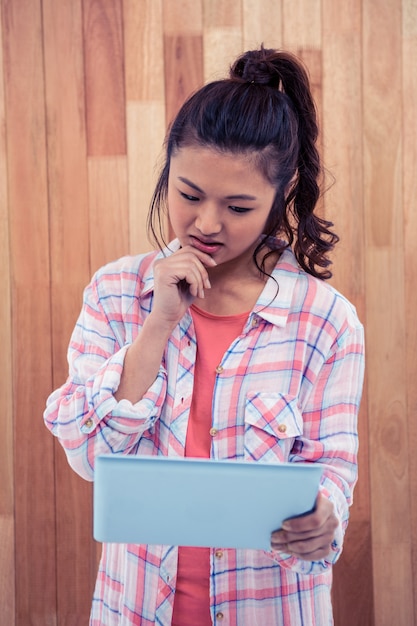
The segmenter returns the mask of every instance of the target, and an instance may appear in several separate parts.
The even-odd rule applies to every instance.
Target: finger
[[[192,288],[192,294],[195,296],[200,294],[205,288],[211,288],[208,272],[204,263],[208,260],[216,262],[207,255],[200,253],[203,258],[185,249],[182,249],[170,257],[167,261],[165,268],[172,272],[176,281],[185,280]]]
[[[319,492],[314,510],[310,513],[297,517],[292,518],[284,521],[282,527],[284,530],[292,532],[309,532],[322,528],[330,518],[334,518],[337,521],[334,515],[334,505],[325,497]]]
[[[190,264],[186,267],[184,279],[188,285],[190,293],[193,297],[197,297],[204,298],[204,289],[210,289],[211,285],[208,274],[203,265],[197,260],[192,260]]]
[[[285,549],[288,545],[288,542],[286,537],[286,533],[282,531],[276,531],[271,534],[271,548],[275,550],[280,550],[285,551]]]
[[[330,537],[317,537],[306,541],[286,542],[282,536],[278,541],[272,539],[271,544],[272,550],[286,553],[303,560],[318,560],[323,558],[331,552],[333,537],[329,536]]]
[[[178,255],[183,253],[192,255],[197,258],[202,262],[204,266],[209,267],[213,267],[217,265],[217,262],[210,255],[199,250],[190,245],[182,247],[176,252],[175,252],[173,256]]]
[[[333,537],[338,526],[338,519],[334,516],[329,517],[322,525],[314,528],[299,532],[285,531],[285,538],[286,542],[303,541],[319,537],[327,536],[331,536]]]

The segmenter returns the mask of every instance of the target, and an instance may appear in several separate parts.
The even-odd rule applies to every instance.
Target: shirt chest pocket
[[[259,392],[254,394],[248,394],[246,398],[245,412],[244,451],[245,459],[250,460],[268,462],[287,462],[294,442],[295,438],[302,435],[303,429],[303,419],[297,404],[297,399],[289,395],[274,393]]]

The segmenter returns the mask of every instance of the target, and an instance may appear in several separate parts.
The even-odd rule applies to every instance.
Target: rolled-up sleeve
[[[339,521],[332,547],[327,557],[321,561],[313,562],[302,561],[286,554],[272,553],[282,566],[304,574],[317,573],[326,569],[337,561],[342,551],[344,534],[348,523],[350,506],[353,500],[353,490],[357,480],[358,433],[357,422],[364,377],[364,334],[362,325],[358,322],[354,325],[345,325],[315,378],[302,411],[303,419],[303,435],[296,439],[290,458],[290,462],[317,463],[323,464],[323,473],[320,488],[321,493],[333,503],[335,513]]]
[[[114,395],[118,388],[123,370],[125,356],[130,344],[126,340],[123,323],[116,323],[105,309],[98,295],[97,276],[84,292],[83,307],[71,338],[68,353],[69,375],[65,384],[52,393],[48,399],[44,416],[45,424],[59,440],[73,469],[85,479],[93,480],[94,460],[98,454],[115,453],[129,453],[138,443],[144,432],[150,429],[158,418],[166,395],[166,372],[162,364],[155,380],[140,401],[134,404],[126,400],[117,401]]]

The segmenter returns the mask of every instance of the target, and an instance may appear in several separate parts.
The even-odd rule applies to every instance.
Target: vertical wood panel
[[[402,73],[403,79],[403,171],[404,181],[403,188],[405,248],[406,334],[407,405],[410,470],[409,496],[411,505],[412,561],[412,570],[415,591],[417,587],[417,459],[415,452],[417,445],[417,360],[417,327],[416,323],[417,299],[416,287],[417,283],[417,214],[416,209],[417,187],[417,77],[417,0],[404,0],[402,5],[403,13],[402,27],[403,35],[403,44],[402,55],[403,69]],[[414,594],[414,624],[417,624],[417,590]]]
[[[158,173],[158,165],[165,134],[165,103],[163,37],[163,18],[162,1],[149,0],[139,3],[129,0],[124,2],[125,46],[126,106],[128,169],[129,237],[129,252],[134,253],[144,252],[152,248],[147,240],[146,221],[147,211],[155,185]]]
[[[243,39],[242,46],[243,50],[254,49],[264,42],[265,47],[278,48],[282,48],[282,1],[274,0],[242,0],[242,11],[243,25],[242,23]]]
[[[395,0],[390,1],[364,1],[364,15],[363,88],[366,105],[364,109],[364,170],[366,217],[367,333],[372,350],[368,350],[368,399],[370,412],[372,535],[374,570],[375,618],[377,625],[409,624],[413,621],[412,591],[408,582],[412,579],[408,444],[406,390],[404,367],[406,358],[403,227],[402,192],[401,95],[401,7]],[[386,593],[389,578],[390,593]],[[390,576],[388,570],[396,573]]]
[[[145,230],[147,209],[154,185],[165,128],[187,96],[205,81],[224,76],[236,55],[260,44],[288,49],[301,56],[308,68],[323,130],[323,160],[337,180],[319,207],[343,237],[334,255],[334,284],[357,306],[360,318],[366,323],[367,374],[360,418],[360,456],[359,479],[342,558],[336,569],[333,595],[336,626],[408,626],[417,621],[417,457],[412,453],[417,443],[417,332],[415,323],[417,267],[415,199],[417,195],[417,0],[239,0],[233,3],[222,0],[3,0],[0,42],[0,262],[4,278],[0,286],[0,334],[3,358],[0,392],[2,399],[0,458],[0,626],[74,626],[87,623],[96,568],[96,547],[91,530],[91,485],[73,474],[62,451],[43,426],[42,416],[46,396],[66,378],[66,347],[81,304],[82,291],[94,269],[118,255],[149,250]]]
[[[129,189],[129,249],[131,253],[142,253],[152,248],[147,238],[147,212],[162,162],[162,149],[165,133],[165,109],[164,102],[134,101],[128,103],[127,108],[128,147]]]
[[[90,157],[88,161],[89,183],[90,249],[91,267],[92,273],[110,261],[128,253],[128,213],[127,190],[127,168],[126,157],[120,156],[114,157]]]
[[[164,38],[165,71],[166,115],[167,125],[169,125],[185,100],[191,93],[200,87],[203,81],[203,58],[202,35],[193,35],[178,33],[180,34],[166,34]]]
[[[204,80],[209,81],[224,77],[228,75],[229,67],[236,57],[243,51],[242,14],[242,10],[241,3],[235,2],[226,3],[222,0],[204,0],[203,4],[204,24]]]
[[[126,153],[125,118],[124,76],[123,59],[123,19],[122,0],[84,0],[84,42],[87,104],[87,122],[88,154],[92,156],[101,156],[122,155]]]
[[[45,113],[42,41],[41,7],[38,1],[28,1],[24,3],[3,2],[3,13],[6,93],[8,186],[10,210],[12,281],[13,386],[16,391],[14,395],[15,488],[16,594],[16,626],[53,626],[57,623],[56,608],[55,521],[54,496],[54,465],[53,444],[42,422],[45,398],[51,387],[51,337],[46,157],[45,144]]]
[[[2,410],[0,414],[0,430],[2,434],[0,441],[0,542],[1,565],[0,570],[0,596],[1,618],[8,624],[14,625],[15,609],[15,539],[14,527],[13,424],[12,371],[12,356],[11,281],[10,247],[9,236],[9,206],[7,176],[7,157],[5,132],[6,126],[3,66],[3,38],[1,14],[0,15],[0,265],[2,276],[0,283],[0,344],[2,348],[2,362],[0,376],[0,397],[2,401]]]
[[[141,2],[134,0],[125,0],[123,5],[124,17],[124,49],[125,63],[126,101],[164,101],[164,67],[163,44],[163,15],[162,0],[145,0]]]
[[[60,386],[66,379],[68,370],[66,355],[69,339],[81,306],[82,291],[90,276],[89,260],[88,193],[86,154],[87,150],[85,114],[82,5],[81,0],[44,0],[43,4],[47,131],[50,248],[52,296],[51,303],[52,324],[53,388]],[[96,562],[91,535],[91,485],[83,481],[72,471],[60,446],[56,441],[56,456],[55,475],[58,488],[56,493],[57,547],[56,559],[57,573],[57,612],[60,626],[72,626],[87,624],[96,569]]]
[[[321,34],[322,4],[321,0],[298,0],[295,2],[292,0],[282,0],[283,6],[283,37],[284,47],[294,49],[292,50],[314,48],[321,49],[322,43]]]

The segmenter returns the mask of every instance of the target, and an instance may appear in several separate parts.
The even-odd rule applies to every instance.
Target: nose
[[[200,233],[206,236],[217,234],[222,230],[222,227],[220,211],[217,207],[204,204],[201,208],[196,218],[195,222],[195,226]]]

